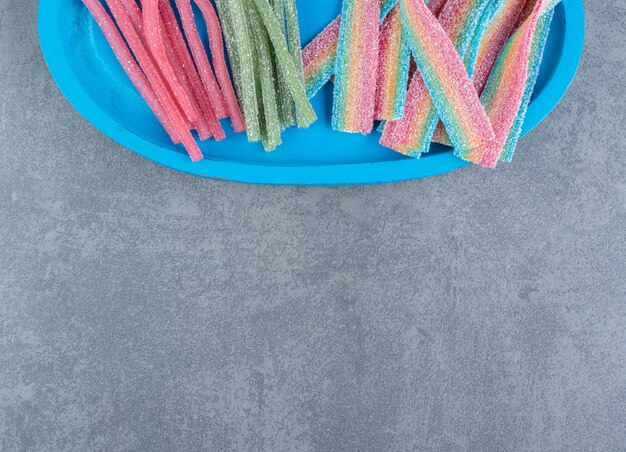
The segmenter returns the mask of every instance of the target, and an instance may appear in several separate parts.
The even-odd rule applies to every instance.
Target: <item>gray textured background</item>
[[[119,147],[84,121],[65,101],[47,72],[36,40],[36,1],[0,0],[0,450],[478,450],[626,450],[626,152],[624,140],[626,68],[626,1],[587,0],[587,44],[581,69],[566,97],[546,121],[522,142],[515,163],[493,171],[471,168],[427,180],[384,186],[334,189],[243,186],[196,179],[164,169]]]

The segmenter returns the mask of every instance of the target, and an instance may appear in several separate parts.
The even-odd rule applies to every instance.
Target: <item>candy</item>
[[[280,73],[280,65],[274,54],[273,61],[274,70],[277,72],[277,92],[280,121],[283,127],[288,127],[295,124],[295,107],[291,95],[286,87],[284,74]],[[271,0],[272,7],[279,23],[281,34],[287,36],[287,29],[286,20],[279,20],[286,15],[286,0]],[[297,27],[297,15],[289,18],[293,21],[295,20]],[[299,61],[296,57],[296,62],[302,61],[302,56],[300,51]],[[303,81],[304,79],[304,73],[302,72]],[[297,39],[299,43],[299,35]],[[294,52],[291,52],[293,57]]]
[[[536,83],[543,54],[553,15],[553,10],[549,9],[547,13],[539,18],[533,39],[529,61],[529,66],[525,90],[523,96],[521,105],[507,138],[502,152],[499,159],[510,163],[521,134],[522,127],[534,88]]]
[[[472,47],[477,52],[467,52],[465,60],[465,64],[472,76],[472,80],[478,94],[482,94],[485,85],[500,52],[505,44],[512,34],[516,20],[525,4],[527,0],[504,0],[497,9],[493,17],[489,20],[485,31],[483,35],[476,34],[474,39],[479,40],[478,47],[474,41]],[[449,144],[449,140],[443,124],[439,122],[433,136],[433,141],[445,144]]]
[[[391,120],[401,118],[404,112],[404,105],[406,96],[410,58],[410,50],[402,25],[399,6],[396,5],[386,16],[380,28],[378,81],[377,85],[375,111],[375,119],[384,120]]]
[[[285,38],[281,33],[280,26],[276,17],[272,9],[267,0],[254,0],[254,3],[259,13],[267,32],[277,59],[280,65],[287,86],[294,100],[296,107],[296,114],[297,122],[299,127],[307,127],[315,121],[317,117],[308,99],[306,94],[303,80],[300,75],[300,72],[289,52]]]
[[[197,31],[195,19],[191,5],[189,0],[176,0],[176,5],[178,9],[187,41],[200,76],[215,113],[218,118],[224,118],[229,116],[229,114],[223,94],[218,84],[214,73],[207,56],[206,51]]]
[[[195,98],[199,105],[204,119],[208,125],[212,136],[217,140],[221,140],[225,138],[225,134],[214,110],[213,106],[203,85],[178,24],[175,14],[171,6],[170,2],[165,1],[160,3],[160,10],[165,26],[164,39],[169,38],[169,43],[175,51],[179,61],[190,84]],[[201,139],[204,139],[203,134],[200,129],[202,125],[198,124],[198,131]],[[130,2],[134,3],[134,0],[125,0]]]
[[[305,81],[309,98],[313,97],[322,86],[331,79],[334,73],[341,15],[339,15],[303,49],[303,59],[305,71]],[[380,19],[382,23],[388,14],[398,2],[398,0],[383,0],[381,4],[381,12]],[[431,0],[426,3],[430,9],[436,16],[447,0]]]
[[[400,125],[391,125],[392,129],[381,137],[381,144],[388,146],[406,155],[415,157],[429,150],[432,135],[438,122],[437,108],[427,90],[418,84],[424,83],[424,78],[419,75],[412,78],[407,97],[417,96],[417,99],[411,99],[411,108],[416,108],[418,112],[408,110],[403,118],[399,120]],[[479,0],[449,0],[444,6],[439,18],[442,29],[446,32],[459,55],[463,56],[472,41],[472,37],[477,31],[481,17],[485,11],[486,2]]]
[[[542,8],[543,0],[538,0],[530,15],[509,41],[500,55],[481,98],[494,129],[495,136],[493,140],[479,148],[473,149],[468,157],[469,161],[488,167],[495,167],[522,104],[523,98],[525,92],[529,66],[529,59],[537,22]]]
[[[378,59],[380,0],[344,0],[337,52],[332,123],[333,128],[340,131],[366,134],[371,132],[373,126]]]
[[[151,109],[170,137],[175,142],[180,141],[170,120],[160,104],[155,93],[148,80],[137,64],[126,43],[113,22],[98,0],[83,0],[83,2],[93,16],[127,75],[140,94],[146,101]]]
[[[247,20],[242,0],[219,0],[217,3],[223,23],[228,23],[229,34],[232,38],[230,42],[230,49],[231,61],[235,61],[237,75],[235,80],[239,89],[239,94],[245,118],[248,140],[252,142],[259,141],[261,137],[260,132],[259,107],[256,90],[256,79],[253,47]]]
[[[161,34],[162,33],[161,20],[158,6],[159,0],[144,0],[142,4],[143,8],[144,32],[145,39],[154,58],[156,63],[170,87],[179,106],[190,123],[193,123],[196,119],[196,113],[188,94],[179,81],[177,75],[170,62],[167,55]],[[119,0],[110,0],[110,4],[114,4],[119,2]]]
[[[471,150],[482,146],[494,138],[494,133],[485,111],[473,87],[465,68],[450,39],[443,28],[421,0],[401,0],[401,10],[403,23],[419,70],[435,106],[442,119],[455,146],[455,153],[462,158],[467,158]]]
[[[125,9],[119,0],[109,0],[108,5],[133,53],[151,85],[159,102],[170,119],[176,138],[183,143],[192,160],[197,161],[203,158],[198,146],[188,128],[187,122],[163,79],[141,39],[135,30]],[[98,11],[94,0],[83,0],[90,10]]]
[[[335,69],[336,56],[341,17],[339,16],[334,20],[307,45],[303,49],[302,55],[304,66],[306,91],[309,98],[313,97],[321,87],[325,85],[334,73]]]
[[[221,25],[212,4],[207,0],[195,0],[206,21],[213,65],[219,86],[225,102],[228,114],[232,122],[234,132],[241,132],[245,130],[245,122],[238,103],[230,78],[225,59]],[[205,52],[199,52],[197,56],[193,49],[197,47],[192,44],[192,52],[196,61],[196,65],[201,68],[209,64]],[[185,7],[181,8],[179,5],[179,10],[183,18],[189,13],[193,14],[189,0],[177,0]],[[195,27],[189,27],[189,31],[194,36],[188,37],[188,41],[200,40]],[[187,21],[183,19],[183,25],[186,26]]]
[[[272,151],[281,144],[281,127],[275,92],[273,66],[269,39],[267,33],[263,27],[256,5],[252,4],[248,12],[252,31],[255,37],[255,59],[256,69],[260,77],[260,89],[256,91],[261,93],[259,103],[263,108],[262,117],[263,117],[261,133],[263,145],[266,151]]]

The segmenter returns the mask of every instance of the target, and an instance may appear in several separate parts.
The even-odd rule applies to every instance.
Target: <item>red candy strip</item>
[[[219,121],[216,115],[212,104],[199,76],[180,29],[174,12],[169,1],[165,1],[160,4],[161,13],[164,20],[165,28],[169,38],[173,45],[186,73],[188,79],[190,80],[193,91],[211,131],[212,136],[218,141],[225,138],[225,134]]]
[[[226,63],[224,51],[224,44],[222,36],[222,29],[217,15],[214,8],[208,0],[196,0],[196,3],[200,9],[206,21],[209,37],[209,42],[215,73],[227,107],[233,126],[234,132],[241,132],[245,131],[246,126],[230,77]],[[188,4],[188,0],[184,3]]]
[[[134,53],[137,61],[143,70],[159,103],[166,113],[171,124],[171,134],[173,133],[175,142],[180,140],[183,144],[193,161],[198,161],[203,158],[202,154],[192,135],[186,127],[186,123],[174,100],[169,94],[166,86],[152,62],[147,51],[136,33],[121,4],[112,2],[108,5],[112,12],[122,19],[128,19],[121,22],[116,18],[123,32],[128,32],[126,39]],[[125,45],[124,40],[98,0],[83,0],[83,2],[92,13],[96,21],[100,26],[122,64],[132,75],[132,79],[137,80],[142,91],[147,94],[146,99],[150,104],[155,101],[143,85],[140,77],[136,73],[140,68],[133,69],[132,58],[129,52],[124,52]],[[163,121],[164,127],[169,128],[167,121]]]
[[[184,30],[195,62],[214,109],[218,118],[223,118],[228,117],[228,113],[222,93],[219,88],[215,76],[211,67],[202,42],[200,39],[196,26],[192,8],[189,0],[175,0],[180,14]]]
[[[98,0],[83,0],[83,2],[90,12],[103,32],[113,51],[128,76],[141,95],[146,101],[155,115],[170,137],[174,142],[179,141],[173,125],[161,106],[153,89],[132,55],[126,43],[113,22]]]
[[[173,67],[168,58],[161,34],[161,20],[158,7],[159,0],[144,0],[143,5],[144,33],[145,38],[159,68],[162,72],[184,114],[190,123],[194,123],[196,119],[196,114],[188,94],[181,84]],[[112,4],[120,0],[112,0]]]

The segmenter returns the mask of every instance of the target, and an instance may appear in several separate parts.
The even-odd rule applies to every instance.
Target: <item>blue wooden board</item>
[[[249,183],[305,185],[351,185],[392,182],[432,176],[467,166],[467,162],[454,157],[450,148],[434,144],[432,151],[419,159],[410,159],[380,146],[377,132],[367,136],[339,133],[331,130],[330,123],[333,90],[328,85],[315,96],[312,103],[320,119],[307,130],[292,128],[283,134],[283,145],[272,153],[265,153],[259,143],[248,143],[244,134],[234,134],[226,120],[222,122],[229,138],[219,143],[209,140],[200,144],[206,159],[198,163],[191,162],[182,147],[173,145],[122,69],[101,32],[80,0],[39,0],[39,30],[41,47],[50,70],[58,86],[73,106],[92,124],[115,141],[149,159],[179,171],[203,177]],[[556,8],[540,73],[523,129],[525,135],[549,114],[561,99],[575,74],[582,53],[584,38],[584,12],[582,0],[564,0]],[[300,0],[298,4],[303,44],[313,38],[340,10],[340,0]]]

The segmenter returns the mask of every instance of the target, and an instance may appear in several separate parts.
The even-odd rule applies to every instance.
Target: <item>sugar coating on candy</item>
[[[280,121],[284,128],[294,125],[296,121],[295,116],[295,106],[290,93],[285,84],[285,75],[280,73],[280,66],[274,54],[272,55],[274,68],[277,74],[276,86],[277,92]],[[285,37],[287,35],[286,4],[286,0],[271,0],[271,4],[280,26],[281,32]],[[304,81],[304,67],[302,74]],[[302,55],[300,54],[300,61],[302,61]],[[295,19],[297,25],[297,13]]]
[[[287,24],[287,38],[289,50],[292,56],[297,71],[302,83],[304,84],[304,68],[302,60],[302,54],[300,33],[297,9],[295,0],[283,0],[285,4],[285,16]]]
[[[399,0],[381,0],[380,9],[380,18],[382,22],[386,17],[392,10],[393,8],[397,6]]]
[[[296,107],[296,114],[297,122],[299,127],[309,127],[317,118],[317,117],[308,99],[300,72],[289,52],[287,43],[284,36],[282,35],[279,23],[272,9],[267,0],[254,0],[254,3],[259,13],[268,35],[285,79],[286,85],[290,92],[294,100]]]
[[[527,1],[528,0],[503,0],[500,4],[496,13],[488,22],[485,32],[482,36],[477,36],[480,40],[477,51],[472,55],[468,51],[469,59],[466,56],[465,63],[468,71],[472,73],[472,80],[478,94],[482,93],[496,61],[501,51],[513,32],[516,21]],[[433,137],[433,141],[445,144],[450,144],[445,129],[441,123],[437,127]]]
[[[196,129],[201,140],[206,140],[214,135],[212,131],[197,99],[190,81],[185,71],[184,66],[180,59],[179,55],[173,43],[172,38],[165,29],[162,33],[162,37],[168,60],[169,60],[179,82],[187,94],[190,100],[196,118],[192,125]]]
[[[408,36],[417,65],[436,108],[444,123],[454,145],[456,154],[463,158],[473,149],[481,146],[493,139],[494,133],[484,108],[482,106],[465,68],[453,44],[437,20],[421,0],[401,0],[401,8],[403,23]]]
[[[335,71],[335,85],[334,90],[332,124],[333,129],[346,132],[369,134],[373,126],[378,60],[380,0],[344,0],[343,4]]]
[[[311,41],[306,45],[302,51],[302,58],[304,66],[305,78],[305,82],[309,98],[313,97],[333,76],[335,68],[336,54],[339,37],[339,32],[341,20],[341,14],[332,21]],[[398,4],[398,0],[383,0],[381,4],[380,19],[381,25],[386,18],[389,12]],[[444,4],[446,0],[429,0],[428,6],[438,9]]]
[[[533,39],[529,61],[529,65],[526,86],[523,96],[520,108],[509,133],[502,152],[499,159],[507,162],[511,161],[521,134],[521,130],[537,79],[553,15],[553,10],[549,9],[547,13],[541,16],[538,21]]]
[[[193,161],[202,160],[202,155],[195,140],[189,130],[186,118],[185,119],[178,104],[169,91],[168,86],[163,79],[152,59],[152,58],[132,24],[124,7],[118,0],[109,0],[107,3],[126,41],[129,45],[135,56],[139,65],[145,74],[151,85],[159,101],[171,122],[176,136],[183,144]]]
[[[495,167],[520,109],[526,87],[529,65],[529,59],[536,27],[542,7],[542,0],[538,0],[530,16],[516,32],[506,45],[498,59],[493,72],[481,97],[494,128],[495,138],[480,148],[472,150],[467,159],[475,163],[488,167]]]
[[[229,114],[223,94],[219,86],[212,68],[210,64],[203,44],[199,36],[196,25],[194,14],[189,0],[176,0],[176,4],[178,9],[186,38],[200,76],[217,117],[222,118],[228,117]]]
[[[272,60],[269,37],[263,27],[259,13],[255,5],[253,3],[248,12],[252,31],[255,37],[255,61],[260,79],[260,90],[261,95],[259,104],[263,106],[263,117],[261,135],[264,148],[267,151],[272,151],[281,144],[280,134],[282,130],[279,115],[274,85],[274,77]]]
[[[218,141],[225,138],[225,134],[215,112],[212,104],[205,89],[186,44],[170,2],[161,2],[159,6],[164,23],[165,33],[169,38],[169,40],[175,51],[186,75],[190,82],[193,92],[202,112],[202,115],[209,127],[212,136]],[[202,140],[202,134],[199,129],[199,133]],[[126,0],[129,1],[134,3],[134,0]]]
[[[222,29],[216,13],[211,3],[207,0],[195,0],[206,22],[209,38],[209,43],[214,70],[225,104],[235,132],[241,132],[245,130],[245,122],[238,103],[231,81],[226,62],[224,51],[224,44],[222,36]],[[185,7],[190,3],[184,1]]]
[[[260,131],[259,107],[256,89],[256,79],[253,47],[243,2],[242,0],[221,0],[216,4],[227,12],[225,15],[230,22],[230,27],[232,31],[233,41],[233,52],[236,56],[238,78],[235,79],[238,83],[240,98],[246,123],[246,128],[248,140],[252,142],[261,140]]]
[[[408,96],[419,96],[419,98],[411,100],[411,108],[417,108],[418,112],[408,110],[403,118],[398,121],[403,123],[399,129],[407,132],[397,135],[400,141],[396,142],[389,135],[385,136],[381,143],[406,155],[415,157],[429,150],[431,139],[438,121],[437,109],[432,99],[424,88],[416,85],[425,82],[421,76],[412,78]],[[439,23],[452,42],[459,56],[463,56],[467,51],[471,51],[470,46],[473,41],[472,37],[482,32],[481,20],[488,6],[493,4],[478,0],[448,0],[441,11],[439,18]]]
[[[171,121],[163,110],[151,85],[132,55],[126,43],[113,22],[98,0],[84,0],[83,2],[91,13],[104,35],[125,72],[142,97],[145,99],[151,109],[170,137],[174,142],[179,141],[177,134]]]
[[[196,113],[188,94],[178,79],[177,74],[169,60],[167,54],[163,41],[162,34],[161,17],[159,11],[159,0],[143,0],[144,35],[153,56],[166,81],[169,85],[174,95],[176,100],[187,119],[191,123],[196,122]],[[111,0],[112,4],[119,0]]]
[[[379,45],[379,63],[375,110],[375,119],[384,120],[392,120],[401,118],[404,113],[404,105],[406,96],[410,58],[410,50],[402,26],[399,7],[397,4],[386,16],[380,28]]]
[[[307,94],[309,98],[313,97],[330,78],[334,74],[341,17],[339,16],[334,20],[310,42],[304,48],[302,52],[302,57],[304,65],[304,74]]]

